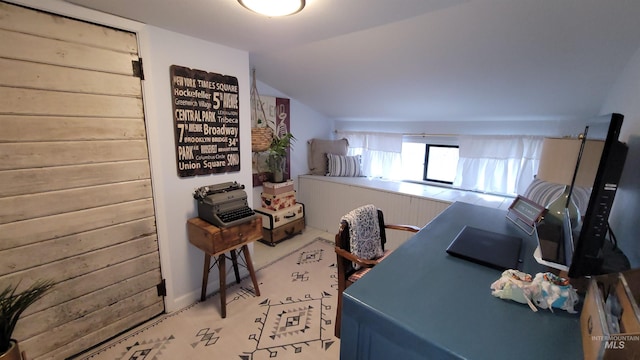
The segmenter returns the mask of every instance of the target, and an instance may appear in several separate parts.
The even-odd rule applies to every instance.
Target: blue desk
[[[344,292],[341,338],[341,360],[400,359],[404,360],[423,359],[582,359],[582,353],[579,317],[557,309],[554,314],[547,310],[531,311],[527,305],[496,298],[491,295],[490,285],[501,276],[502,272],[447,255],[445,249],[465,225],[523,237],[526,254],[522,270],[533,275],[546,269],[533,260],[533,252],[537,244],[535,235],[529,236],[505,218],[506,211],[456,202],[395,251],[384,261]]]

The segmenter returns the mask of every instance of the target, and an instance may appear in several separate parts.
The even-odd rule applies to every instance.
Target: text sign
[[[239,98],[238,81],[236,77],[223,75],[172,65],[170,69],[177,165],[179,177],[239,171],[240,167],[239,113]]]

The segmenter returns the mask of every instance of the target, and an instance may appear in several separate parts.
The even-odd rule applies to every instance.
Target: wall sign
[[[274,136],[281,136],[289,132],[291,127],[290,122],[290,99],[268,96],[260,96],[260,100],[266,116],[266,125],[272,129]],[[253,152],[252,165],[253,187],[261,186],[264,181],[269,181],[271,174],[267,166],[268,152]],[[285,167],[285,179],[290,179],[290,148],[287,152]],[[258,123],[252,124],[252,128],[258,126]],[[252,106],[252,114],[257,107]],[[253,121],[260,116],[252,116]]]
[[[178,176],[182,177],[218,173],[240,171],[239,106],[239,98],[238,81],[236,77],[213,73],[172,65],[170,69],[173,112]]]

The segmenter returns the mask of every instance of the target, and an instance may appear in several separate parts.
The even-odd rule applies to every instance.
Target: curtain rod
[[[404,136],[412,136],[435,137],[449,137],[472,136],[498,136],[511,137],[515,136],[522,137],[551,137],[544,135],[535,135],[513,134],[504,135],[500,134],[484,134],[480,135],[466,134],[440,134],[418,133],[394,133],[374,132],[358,131],[338,130],[334,130],[334,133],[343,132],[351,133],[374,134],[398,134]],[[563,138],[571,138],[575,139],[577,137],[572,135],[571,135],[561,137]]]
[[[405,136],[421,136],[442,137],[452,137],[461,136],[461,134],[440,134],[418,133],[400,133],[400,135]],[[359,133],[367,134],[368,133],[390,134],[397,134],[399,133],[394,133],[374,132],[358,131],[338,130],[334,130],[334,133],[342,132]]]

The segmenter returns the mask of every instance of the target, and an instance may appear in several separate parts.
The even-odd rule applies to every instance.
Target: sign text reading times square
[[[176,126],[179,132],[177,152],[178,156],[178,167],[180,171],[186,170],[213,169],[239,165],[238,130],[238,85],[174,75],[172,80],[175,86],[173,90]]]

